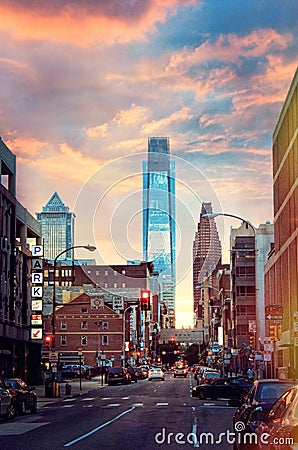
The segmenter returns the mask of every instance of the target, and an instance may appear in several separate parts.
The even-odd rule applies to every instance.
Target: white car
[[[148,377],[148,381],[152,381],[154,379],[158,379],[164,381],[164,373],[161,368],[159,368],[153,367],[155,368],[150,368],[149,371]]]

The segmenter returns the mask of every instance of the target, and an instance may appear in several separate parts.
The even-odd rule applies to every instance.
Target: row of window
[[[109,322],[107,321],[102,321],[101,324],[101,330],[108,330],[109,328]],[[87,330],[88,328],[88,321],[81,321],[81,330]],[[67,322],[63,321],[61,321],[60,325],[60,329],[63,330],[67,330]]]
[[[109,344],[109,336],[107,335],[101,335],[101,346],[108,346]],[[88,344],[88,338],[86,335],[82,335],[80,341],[81,339],[81,346],[87,346]],[[60,345],[63,346],[67,346],[67,337],[66,335],[62,335],[60,338]]]
[[[109,276],[109,271],[107,270],[105,270],[104,274],[105,276]],[[98,270],[96,270],[95,273],[96,276],[99,276],[100,275],[100,271]],[[114,276],[117,276],[118,274],[118,272],[116,271],[114,271]],[[125,275],[126,274],[125,270],[122,270],[122,275]],[[92,271],[90,270],[87,271],[88,274],[92,274]]]

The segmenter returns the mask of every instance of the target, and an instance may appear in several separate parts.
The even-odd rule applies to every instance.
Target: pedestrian
[[[249,380],[254,380],[254,372],[252,368],[249,368],[247,371],[247,376]]]

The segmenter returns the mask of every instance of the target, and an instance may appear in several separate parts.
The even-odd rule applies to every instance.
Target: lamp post
[[[65,253],[70,250],[77,248],[83,248],[90,251],[95,251],[96,247],[95,246],[85,245],[79,245],[75,246],[72,246],[65,249],[58,254],[54,259],[53,268],[54,268],[53,281],[53,297],[52,318],[52,345],[51,350],[55,352],[56,344],[55,346],[56,325],[56,271],[57,261],[61,255]]]
[[[224,298],[223,295],[223,289],[220,289],[220,290],[210,285],[199,285],[194,287],[196,288],[194,289],[212,289],[218,293],[221,298],[220,306],[213,306],[209,304],[210,310],[212,307],[221,309],[222,313],[222,319],[221,321],[222,325],[222,329],[224,328],[223,315]],[[213,326],[213,331],[212,338],[213,336],[212,342],[213,344],[214,340],[214,324]],[[222,345],[224,348],[224,341]]]
[[[97,351],[97,362],[99,369],[101,373],[101,385],[103,385],[103,362],[101,358],[101,354],[100,337],[100,328],[99,328],[102,323],[102,321],[95,321],[94,324],[98,326],[98,334]]]
[[[123,337],[123,353],[122,357],[123,361],[123,367],[125,367],[125,317],[126,311],[130,310],[128,309],[133,309],[133,306],[128,306],[124,309],[123,314],[123,321],[122,325]]]

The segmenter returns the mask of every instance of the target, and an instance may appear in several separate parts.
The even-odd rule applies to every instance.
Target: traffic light
[[[141,290],[141,310],[144,311],[150,310],[150,291],[148,290]]]
[[[50,350],[52,344],[53,336],[51,335],[45,335],[44,339],[45,345],[47,350]]]
[[[277,340],[280,340],[282,337],[282,325],[277,325]]]
[[[254,335],[250,335],[249,338],[249,344],[251,348],[254,348],[255,346],[255,340]]]
[[[269,337],[274,341],[278,340],[277,339],[277,326],[275,325],[270,325],[269,328]]]
[[[169,342],[169,343],[173,345],[174,343],[175,345],[175,337],[170,337]]]

